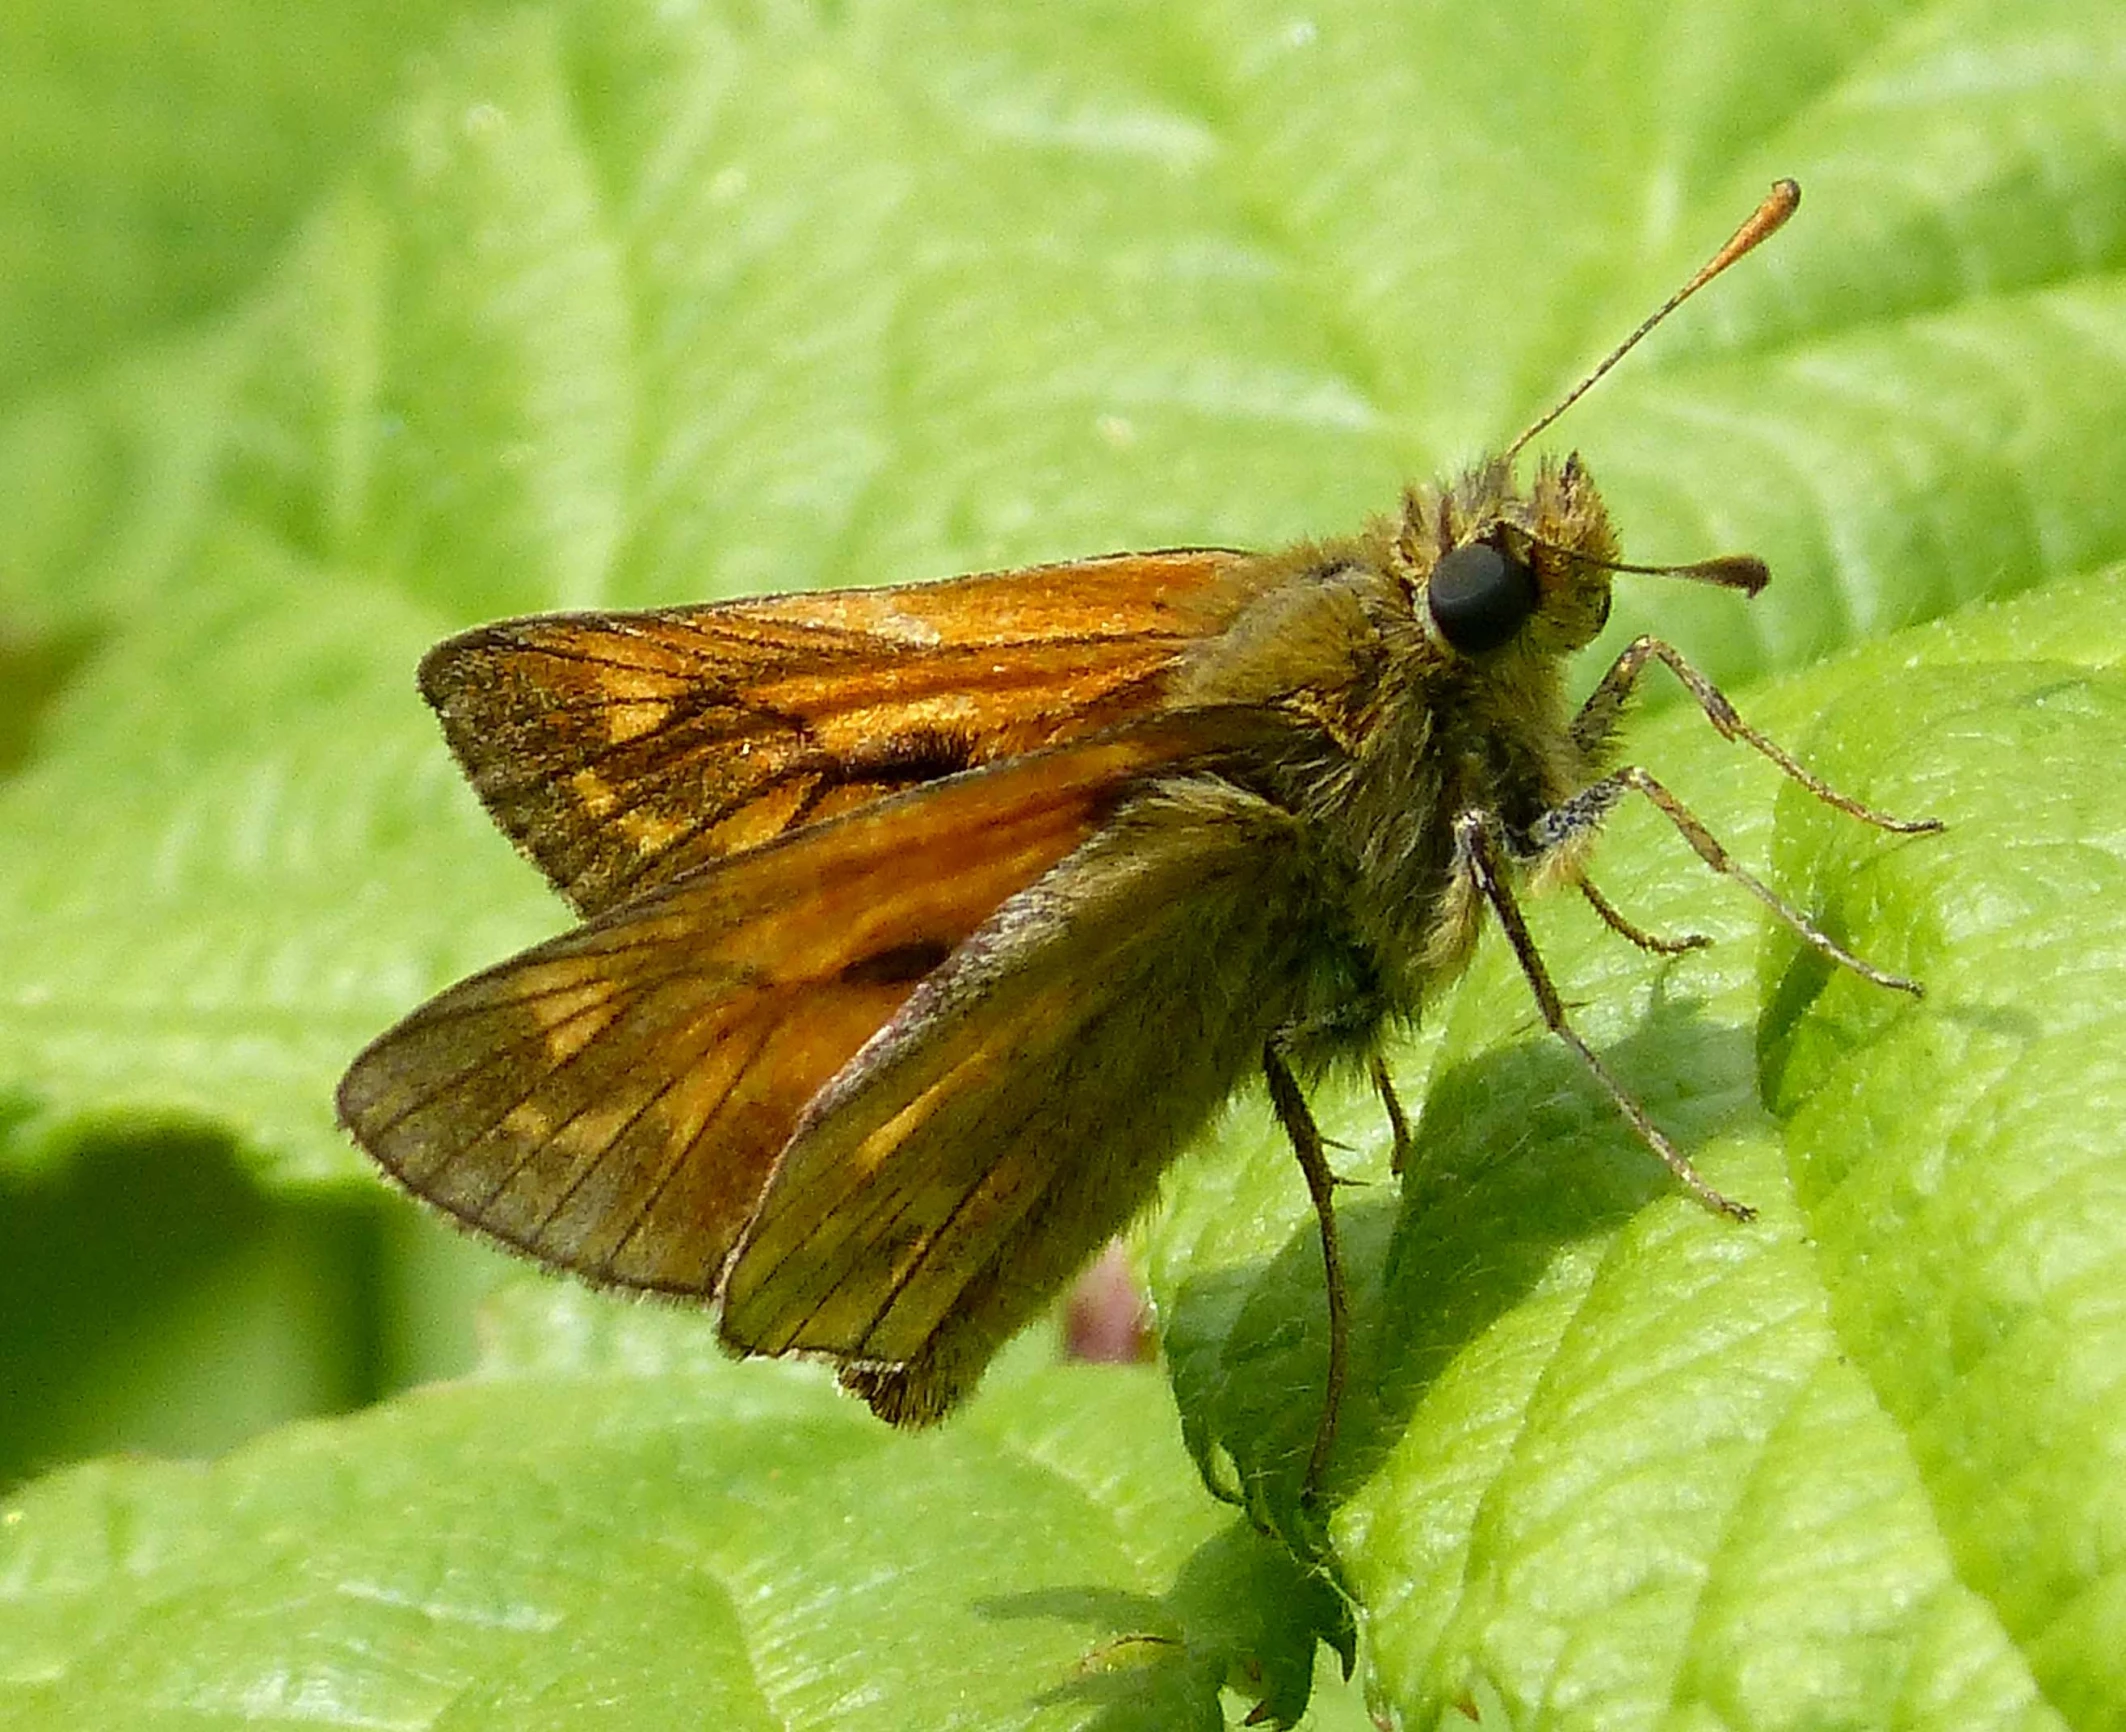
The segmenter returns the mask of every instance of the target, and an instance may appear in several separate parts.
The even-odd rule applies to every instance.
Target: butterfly
[[[1520,450],[1675,306],[1785,221],[1799,194],[1785,181],[1703,270],[1514,445],[1348,536],[1265,554],[1206,548],[1134,553],[900,587],[508,621],[454,636],[425,658],[419,683],[488,812],[581,915],[581,925],[442,992],[365,1049],[339,1087],[344,1125],[404,1187],[478,1232],[593,1282],[715,1304],[722,1341],[740,1354],[817,1354],[885,1420],[923,1426],[959,1404],[992,1358],[1155,1193],[1163,1172],[1236,1090],[1261,1077],[1315,1200],[1329,1279],[1329,1382],[1305,1484],[1320,1480],[1346,1372],[1348,1321],[1328,1159],[1302,1080],[1340,1062],[1368,1067],[1402,1148],[1404,1120],[1379,1048],[1462,971],[1488,914],[1502,925],[1544,1014],[1657,1154],[1709,1206],[1747,1216],[1702,1180],[1575,1032],[1519,910],[1530,882],[1576,882],[1610,926],[1647,948],[1688,948],[1641,932],[1591,885],[1584,861],[1607,813],[1635,792],[1826,956],[1890,988],[1918,989],[1851,956],[1737,864],[1657,779],[1614,758],[1626,701],[1647,668],[1670,667],[1718,727],[1850,814],[1895,832],[1926,829],[1845,800],[1753,728],[1668,644],[1639,639],[1577,707],[1565,696],[1563,664],[1602,630],[1616,572],[1657,570],[1754,594],[1766,570],[1744,555],[1673,567],[1628,566],[1588,469],[1575,454],[1515,478]]]

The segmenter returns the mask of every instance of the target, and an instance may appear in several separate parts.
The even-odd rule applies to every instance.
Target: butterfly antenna
[[[1504,455],[1508,461],[1559,418],[1655,328],[1699,290],[1781,228],[1799,206],[1800,188],[1793,179],[1779,179],[1757,209],[1698,271],[1659,308],[1647,318],[1556,405],[1527,428],[1508,446]]]
[[[1531,536],[1530,545],[1546,548],[1568,562],[1612,572],[1674,576],[1736,590],[1752,598],[1769,582],[1769,571],[1763,560],[1754,555],[1730,554],[1687,563],[1647,564],[1595,557],[1583,551]]]

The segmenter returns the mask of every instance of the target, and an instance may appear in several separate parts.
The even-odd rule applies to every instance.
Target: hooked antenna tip
[[[1781,228],[1798,208],[1801,194],[1798,182],[1786,177],[1776,181],[1761,204],[1693,276],[1615,348],[1550,410],[1537,419],[1508,446],[1504,454],[1509,461],[1563,414],[1655,328],[1700,289]]]

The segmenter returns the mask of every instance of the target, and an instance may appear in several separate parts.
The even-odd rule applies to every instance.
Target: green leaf
[[[930,1727],[1218,1726],[1220,1687],[1244,1660],[1270,1662],[1253,1686],[1260,1699],[1304,1703],[1322,1597],[1277,1547],[1222,1518],[1197,1491],[1150,1372],[1081,1368],[1010,1377],[945,1437],[916,1441],[887,1431],[806,1368],[730,1366],[688,1318],[613,1307],[544,1286],[502,1308],[496,1357],[480,1380],[437,1387],[357,1419],[281,1431],[210,1468],[110,1461],[50,1477],[0,1513],[0,1699],[42,1727],[197,1726],[282,1718],[521,1728],[599,1723],[620,1703],[627,1726],[905,1726],[916,1702]],[[1256,1638],[1244,1655],[1227,1646],[1236,1627]]]
[[[136,0],[124,6],[14,0],[0,16],[0,63],[9,74],[0,112],[0,226],[8,268],[0,289],[0,398],[59,379],[125,345],[156,342],[248,290],[324,181],[353,156],[410,51],[467,7],[394,0],[295,9],[264,0]]]
[[[1573,906],[1542,909],[1538,936],[1594,1045],[1715,1181],[1764,1210],[1740,1229],[1687,1205],[1532,1021],[1524,984],[1495,946],[1395,1058],[1424,1158],[1399,1189],[1361,1093],[1324,1089],[1322,1115],[1372,1188],[1344,1193],[1362,1371],[1335,1459],[1325,1534],[1364,1636],[1371,1700],[1415,1725],[1466,1705],[1512,1724],[2096,1724],[2122,1698],[2116,1110],[2118,560],[2126,545],[2109,435],[2126,410],[2121,21],[2083,5],[1566,7],[814,5],[567,0],[464,20],[434,49],[381,6],[276,33],[160,10],[32,7],[10,26],[0,221],[33,235],[0,412],[0,1171],[9,1192],[0,1472],[102,1436],[196,1449],[292,1407],[358,1400],[462,1326],[461,1263],[326,1214],[381,1206],[328,1105],[345,1058],[422,995],[562,923],[459,784],[410,688],[420,649],[452,628],[506,612],[916,578],[1111,548],[1331,534],[1524,426],[1682,278],[1781,173],[1808,188],[1795,224],[1657,335],[1564,422],[1641,559],[1754,549],[1778,575],[1759,602],[1626,579],[1606,650],[1656,625],[1846,788],[1952,821],[1946,836],[1894,842],[1817,807],[1682,710],[1651,720],[1632,749],[1838,936],[1931,989],[1911,1007],[1804,957],[1644,811],[1621,814],[1597,864],[1634,919],[1719,937],[1715,951],[1651,966]],[[39,1723],[216,1722],[349,1704],[413,1718],[531,1684],[560,1724],[617,1695],[639,1720],[757,1712],[771,1650],[888,1724],[933,1723],[947,1699],[1009,1725],[1210,1716],[1230,1660],[1263,1666],[1260,1700],[1297,1712],[1307,1635],[1337,1626],[1167,1463],[1143,1496],[1032,1460],[1016,1382],[938,1441],[900,1442],[761,1367],[548,1368],[522,1367],[336,1425],[272,1435],[216,1469],[97,1465],[34,1487],[0,1536],[9,1684]],[[1242,1102],[1148,1241],[1189,1441],[1286,1531],[1319,1399],[1323,1293],[1297,1176],[1257,1105]],[[850,1568],[791,1551],[726,1497],[724,1471],[775,1511],[792,1474],[849,1537]],[[970,1607],[1066,1581],[1134,1596],[1126,1613],[1000,1621]],[[1083,1395],[1132,1458],[1173,1435],[1162,1401]],[[809,1620],[733,1623],[755,1539]],[[211,151],[165,120],[89,149],[111,112],[224,119]],[[1070,1501],[1091,1514],[1054,1541],[995,1500]],[[936,1590],[879,1611],[888,1556]],[[545,1646],[509,1609],[547,1603],[569,1634]],[[1182,1645],[1124,1643],[1155,1606]],[[337,65],[329,102],[284,94]]]

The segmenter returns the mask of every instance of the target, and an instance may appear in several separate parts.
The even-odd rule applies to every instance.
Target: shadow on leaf
[[[1099,1589],[1058,1588],[994,1598],[977,1607],[988,1618],[1063,1618],[1101,1633],[1071,1678],[1043,1695],[1042,1702],[1080,1702],[1098,1710],[1087,1724],[1101,1732],[1127,1732],[1185,1726],[1223,1727],[1219,1691],[1227,1686],[1254,1702],[1261,1724],[1292,1725],[1304,1711],[1310,1695],[1316,1643],[1326,1643],[1341,1657],[1347,1677],[1354,1660],[1356,1634],[1348,1603],[1323,1574],[1244,1523],[1237,1522],[1199,1547],[1178,1572],[1173,1590],[1160,1599]]]
[[[1437,1079],[1428,1098],[1399,1203],[1382,1194],[1344,1202],[1338,1213],[1353,1307],[1350,1374],[1320,1510],[1304,1508],[1298,1495],[1322,1399],[1327,1361],[1327,1308],[1319,1239],[1311,1222],[1295,1230],[1272,1259],[1193,1280],[1181,1290],[1167,1325],[1168,1353],[1188,1445],[1209,1486],[1306,1557],[1326,1556],[1326,1515],[1382,1465],[1432,1386],[1459,1353],[1532,1292],[1564,1249],[1612,1232],[1649,1203],[1673,1193],[1672,1182],[1564,1048],[1540,1034],[1456,1064]],[[1695,1001],[1657,997],[1633,1035],[1605,1050],[1603,1059],[1688,1154],[1757,1100],[1749,1032],[1708,1021]]]

